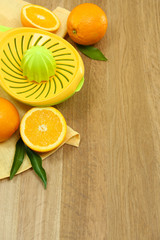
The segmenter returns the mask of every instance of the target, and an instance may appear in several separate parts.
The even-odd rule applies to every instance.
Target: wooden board
[[[43,163],[48,175],[48,190],[44,190],[38,179],[31,170],[17,177],[12,181],[5,180],[0,182],[0,231],[1,239],[8,240],[111,240],[160,240],[160,234],[160,113],[160,71],[159,58],[160,52],[159,1],[155,0],[138,1],[134,0],[112,0],[92,1],[103,8],[107,14],[109,23],[107,34],[96,46],[108,57],[109,61],[105,63],[91,60],[82,55],[86,71],[85,76],[86,82],[81,92],[64,103],[59,105],[59,109],[65,114],[68,124],[81,133],[81,144],[78,150],[67,145]],[[59,1],[51,1],[35,0],[31,2],[53,9],[58,5],[70,10],[79,3],[84,1],[63,0]],[[58,165],[59,161],[63,161],[60,170]]]

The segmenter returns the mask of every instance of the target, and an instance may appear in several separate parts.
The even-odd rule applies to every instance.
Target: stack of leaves
[[[42,160],[40,156],[36,152],[32,150],[24,144],[24,143],[21,138],[17,141],[16,146],[16,150],[15,152],[13,164],[10,173],[10,179],[12,179],[15,175],[19,169],[21,165],[23,162],[25,154],[27,154],[30,160],[32,166],[37,175],[40,177],[44,184],[45,189],[47,186],[47,178],[46,173],[43,167],[42,166]]]

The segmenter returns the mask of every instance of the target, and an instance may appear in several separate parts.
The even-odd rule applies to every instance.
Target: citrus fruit
[[[89,3],[85,3],[77,6],[72,10],[69,16],[67,21],[67,25],[68,33],[71,39],[75,42],[82,45],[90,45],[94,44],[100,40],[105,34],[107,29],[108,21],[107,23],[107,18],[105,13],[100,7],[95,4]]]
[[[52,12],[46,8],[45,8],[41,6],[32,4],[29,4],[22,7],[21,12],[21,21],[24,27],[32,27],[37,28],[51,32],[55,32],[60,26],[60,22],[57,16]]]
[[[20,121],[19,114],[17,110],[13,104],[7,100],[3,98],[0,97],[0,142],[1,142],[5,141],[11,137],[14,132],[18,129]]]
[[[64,139],[66,135],[67,127],[66,122],[62,114],[56,109],[52,107],[46,107],[44,108],[33,108],[28,111],[24,116],[22,119],[20,126],[20,132],[22,139],[27,146],[33,150],[40,152],[46,152],[56,148],[61,144]]]

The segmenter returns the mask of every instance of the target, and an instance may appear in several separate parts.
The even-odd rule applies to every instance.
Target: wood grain
[[[106,62],[96,62],[82,55],[85,65],[85,83],[83,89],[69,100],[58,106],[65,116],[68,124],[81,133],[81,144],[79,150],[70,146],[65,146],[43,163],[48,175],[48,187],[46,192],[31,169],[17,177],[13,181],[5,180],[0,182],[0,224],[1,240],[39,240],[43,239],[52,240],[160,240],[160,234],[160,145],[160,109],[159,105],[160,95],[160,67],[159,63],[160,49],[159,43],[160,39],[159,17],[160,7],[160,0],[120,0],[104,1],[93,0],[92,2],[97,4],[104,9],[107,14],[109,24],[106,36],[96,45],[110,61]],[[54,1],[33,0],[32,3],[40,4],[51,9],[60,6],[70,10],[76,5],[85,1],[72,1],[63,0],[54,2]]]

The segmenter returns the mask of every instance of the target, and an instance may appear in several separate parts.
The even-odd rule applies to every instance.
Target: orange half
[[[66,121],[65,120],[62,114],[56,109],[52,107],[48,107],[44,108],[33,108],[28,111],[24,116],[21,121],[20,128],[20,132],[22,139],[27,146],[33,150],[40,152],[46,152],[54,149],[58,147],[63,141],[66,135],[67,129]]]
[[[29,4],[22,7],[21,12],[21,21],[24,27],[32,27],[41,29],[47,31],[51,32],[55,32],[60,26],[60,22],[57,16],[52,12],[48,9],[41,6],[32,4]]]

